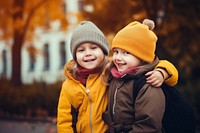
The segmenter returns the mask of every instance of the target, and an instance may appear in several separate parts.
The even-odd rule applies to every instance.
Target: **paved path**
[[[39,121],[32,121],[26,120],[28,121],[24,120],[22,121],[12,120],[0,120],[0,133],[57,133],[56,126],[56,124],[55,123]]]
[[[53,121],[48,121],[32,120],[1,120],[0,118],[0,133],[57,133],[56,124],[55,119],[51,120]],[[195,132],[198,133],[200,133],[200,131]]]

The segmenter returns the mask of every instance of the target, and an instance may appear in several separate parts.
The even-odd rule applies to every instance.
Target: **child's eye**
[[[92,46],[91,49],[96,49],[98,47],[96,46]]]
[[[77,49],[77,52],[81,52],[85,50],[84,49]]]
[[[129,52],[125,51],[124,50],[124,54],[131,54]]]
[[[113,51],[115,54],[118,53],[118,50],[114,49]]]

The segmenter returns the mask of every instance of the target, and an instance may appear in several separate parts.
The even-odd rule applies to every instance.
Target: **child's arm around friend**
[[[168,61],[166,60],[160,60],[158,64],[153,71],[150,71],[145,74],[146,77],[147,75],[147,83],[148,83],[156,87],[160,87],[162,84],[164,82],[169,85],[172,86],[176,85],[178,81],[178,72],[174,65]]]

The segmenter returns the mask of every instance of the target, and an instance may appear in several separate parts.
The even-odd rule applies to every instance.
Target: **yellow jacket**
[[[78,133],[101,133],[106,131],[107,130],[107,126],[105,124],[102,119],[102,113],[105,112],[108,101],[105,84],[102,83],[101,75],[99,74],[93,74],[89,75],[86,85],[86,87],[84,86],[78,81],[73,78],[69,72],[67,72],[66,75],[67,77],[62,86],[62,88],[59,100],[58,109],[58,121],[57,125],[58,129],[58,133],[73,133],[72,124],[71,105],[75,108],[79,110],[78,117],[78,121],[76,125]]]
[[[106,131],[108,127],[107,126],[102,119],[102,113],[105,112],[108,101],[108,97],[105,84],[102,81],[102,79],[101,74],[93,74],[89,75],[88,80],[87,78],[86,86],[84,86],[78,81],[74,79],[68,71],[66,71],[66,79],[63,83],[61,91],[58,105],[58,109],[57,124],[58,133],[73,133],[72,124],[71,106],[79,110],[78,117],[78,121],[76,125],[77,131],[79,133],[102,133]],[[167,81],[168,85],[173,85],[177,83],[178,75],[178,73],[176,69],[172,64],[167,61],[161,61],[158,65],[158,67],[166,68],[167,72],[172,75]],[[70,62],[66,65],[70,65],[71,62]]]
[[[174,65],[169,62],[170,61],[164,60],[160,60],[158,66],[157,64],[156,68],[163,68],[167,71],[170,76],[170,77],[163,82],[167,83],[169,85],[173,86],[177,84],[178,80],[178,72]]]

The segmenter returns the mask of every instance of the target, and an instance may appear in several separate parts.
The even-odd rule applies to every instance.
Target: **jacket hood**
[[[73,60],[71,60],[67,63],[66,64],[64,68],[64,73],[67,79],[68,78],[74,80],[76,79],[72,76],[72,71],[74,68],[74,64],[77,63]]]

